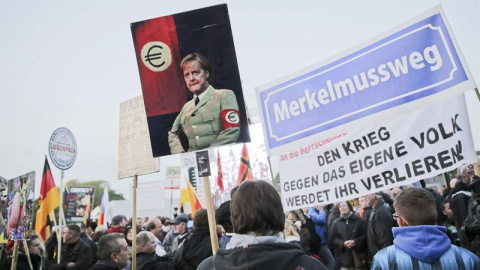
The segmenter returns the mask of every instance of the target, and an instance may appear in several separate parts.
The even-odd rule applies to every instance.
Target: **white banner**
[[[395,187],[412,183],[456,168],[465,163],[475,162],[476,158],[464,97],[460,95],[450,100],[379,122],[366,128],[359,129],[294,149],[289,154],[281,155],[280,172],[283,205],[286,210],[298,209],[302,207],[339,202]]]
[[[152,210],[161,211],[165,209],[165,181],[155,180],[157,181],[151,181],[147,182],[143,181],[139,181],[137,189],[137,194],[140,194],[137,197],[137,216],[142,217],[141,213],[147,212]]]

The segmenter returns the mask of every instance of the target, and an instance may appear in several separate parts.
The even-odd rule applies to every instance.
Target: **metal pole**
[[[57,237],[59,236],[58,240],[57,259],[57,263],[60,264],[61,260],[62,240],[62,239],[61,235],[63,230],[63,226],[61,226],[66,224],[64,222],[65,220],[63,216],[63,203],[64,189],[63,182],[64,176],[64,172],[62,169],[61,173],[60,190],[60,198],[59,217],[59,228],[57,232]]]
[[[212,253],[215,255],[219,247],[218,246],[218,240],[216,231],[216,227],[215,214],[212,201],[210,188],[210,184],[209,177],[203,177],[203,181],[205,198],[208,217],[211,242],[212,248]]]
[[[136,270],[136,244],[137,236],[136,215],[136,206],[137,186],[137,175],[133,175],[132,195],[132,201],[133,205],[132,214],[132,261],[132,270]]]

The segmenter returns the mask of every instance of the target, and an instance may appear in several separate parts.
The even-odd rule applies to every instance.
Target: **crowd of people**
[[[463,166],[460,176],[451,180],[450,185],[439,192],[426,187],[422,180],[419,187],[407,186],[379,192],[348,201],[327,205],[320,205],[284,212],[280,197],[272,185],[262,180],[245,181],[231,191],[231,200],[225,202],[216,210],[215,215],[219,249],[213,255],[207,212],[204,208],[199,210],[193,216],[181,213],[173,217],[139,218],[134,221],[122,215],[115,216],[108,228],[90,222],[89,227],[82,224],[70,224],[62,229],[62,248],[59,252],[55,229],[44,246],[35,234],[28,242],[28,249],[34,269],[132,269],[132,250],[136,251],[136,270],[191,269],[330,269],[480,269],[480,178],[474,175],[473,165]],[[26,252],[22,246],[18,256],[17,269],[29,269]],[[135,250],[132,246],[133,239],[132,226],[136,226],[137,233]],[[12,260],[6,260],[0,268],[9,269]],[[57,262],[57,254],[61,254],[61,261]]]

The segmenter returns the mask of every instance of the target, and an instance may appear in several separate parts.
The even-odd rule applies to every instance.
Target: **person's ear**
[[[402,227],[408,226],[408,223],[402,218],[398,218],[397,221],[399,226]]]
[[[111,261],[117,263],[118,261],[116,254],[117,253],[113,253],[109,256],[111,257]]]

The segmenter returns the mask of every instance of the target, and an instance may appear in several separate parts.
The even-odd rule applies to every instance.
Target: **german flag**
[[[45,157],[45,162],[41,185],[39,204],[39,208],[37,211],[36,217],[35,230],[43,242],[48,238],[50,228],[49,215],[54,209],[60,206],[60,195],[58,190],[56,187],[48,162],[47,157]]]
[[[223,4],[133,23],[131,28],[144,100],[153,155],[154,157],[170,155],[170,149],[168,143],[168,134],[176,117],[182,109],[185,103],[193,97],[186,87],[183,72],[180,68],[181,60],[190,53],[200,53],[210,60],[212,67],[211,85],[217,89],[229,89],[234,92],[239,106],[241,131],[239,142],[249,142],[248,124],[244,102],[240,77],[227,5]]]
[[[246,145],[244,142],[243,146],[241,159],[239,173],[237,181],[237,185],[241,184],[243,181],[248,180],[252,180],[253,178],[252,172],[249,161],[249,157]]]

